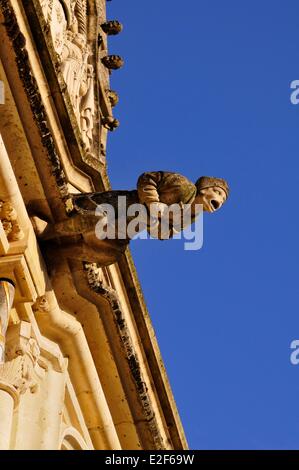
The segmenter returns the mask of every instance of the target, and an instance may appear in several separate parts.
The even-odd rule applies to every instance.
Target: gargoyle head
[[[224,204],[228,197],[229,191],[229,187],[227,183],[224,179],[220,178],[210,177],[205,176],[198,179],[195,184],[197,188],[196,202],[203,205],[204,211],[213,212],[221,208],[220,207]]]

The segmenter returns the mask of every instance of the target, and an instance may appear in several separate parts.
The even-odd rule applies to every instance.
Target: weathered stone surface
[[[134,270],[127,262],[127,242],[94,246],[92,237],[72,234],[64,245],[63,237],[37,242],[29,215],[35,214],[51,224],[70,221],[73,208],[72,194],[111,189],[104,169],[107,128],[114,126],[111,108],[117,101],[116,93],[110,92],[109,72],[100,59],[107,56],[107,35],[99,25],[106,22],[104,0],[91,1],[63,0],[26,0],[19,2],[0,0],[0,79],[5,85],[5,104],[1,105],[0,142],[0,198],[1,202],[0,247],[0,274],[13,280],[15,284],[15,301],[0,323],[6,339],[6,357],[0,368],[0,449],[48,450],[109,449],[182,449],[187,445],[155,340],[143,302]],[[87,105],[92,79],[95,114]],[[86,267],[84,261],[90,260],[110,267]],[[104,39],[98,49],[97,39],[99,32]],[[122,265],[110,265],[114,260],[122,258]],[[82,80],[78,89],[76,80],[82,72]],[[83,224],[90,225],[90,220],[86,219]],[[102,107],[99,113],[99,95]]]
[[[106,34],[109,35],[116,35],[120,33],[123,29],[123,25],[117,20],[111,20],[101,24],[101,27]]]
[[[110,70],[116,70],[121,68],[124,64],[124,60],[118,55],[108,55],[102,58],[102,63]]]

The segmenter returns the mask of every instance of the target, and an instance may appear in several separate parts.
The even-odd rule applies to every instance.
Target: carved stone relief
[[[18,335],[18,336],[11,338],[6,347],[5,362],[0,365],[0,389],[5,390],[13,396],[15,402],[15,406],[17,406],[19,400],[19,396],[30,390],[31,393],[37,393],[39,382],[45,375],[45,369],[46,367],[40,356],[40,349],[35,339]]]
[[[105,163],[105,150],[107,134],[107,130],[111,131],[116,129],[119,124],[118,120],[113,118],[112,109],[118,102],[118,94],[110,90],[109,77],[112,71],[122,67],[123,59],[117,55],[109,55],[107,49],[107,36],[117,34],[122,31],[122,24],[116,20],[106,21],[104,1],[97,2],[96,13],[92,13],[93,8],[88,0],[39,0],[47,26],[44,30],[48,32],[56,54],[56,66],[61,73],[63,77],[69,97],[81,134],[82,143],[86,152],[85,161],[89,158],[96,158]],[[92,27],[91,24],[96,24],[97,28]],[[91,16],[96,14],[96,18]]]
[[[0,220],[8,240],[11,241],[16,241],[20,240],[25,236],[19,224],[17,219],[17,215],[16,211],[10,202],[0,201]]]
[[[40,353],[39,347],[34,339],[30,338],[27,342],[21,345],[20,344],[11,349],[7,348],[6,355],[7,360],[4,364],[0,365],[0,377],[11,385],[21,394],[25,393],[29,389],[33,393],[37,391],[38,383],[38,376],[42,375],[38,365],[38,361]]]
[[[85,149],[88,152],[92,151],[93,141],[93,132],[95,125],[95,117],[96,111],[95,107],[94,84],[95,76],[94,67],[92,63],[92,50],[87,38],[87,0],[43,0],[41,4],[44,14],[46,20],[49,24],[54,48],[56,52],[60,66],[81,133]]]

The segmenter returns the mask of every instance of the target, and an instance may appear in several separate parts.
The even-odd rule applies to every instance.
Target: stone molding
[[[112,287],[105,284],[102,273],[102,269],[95,264],[84,263],[84,270],[89,288],[99,295],[106,299],[109,303],[112,311],[121,343],[133,378],[143,411],[145,419],[148,423],[156,450],[164,450],[166,449],[152,405],[146,383],[143,377],[138,357],[133,344],[129,329],[127,325],[117,293]]]

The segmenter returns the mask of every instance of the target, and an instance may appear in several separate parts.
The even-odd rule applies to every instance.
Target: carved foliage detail
[[[44,373],[43,369],[37,364],[40,356],[40,351],[36,341],[31,338],[25,340],[23,339],[12,347],[7,347],[6,354],[6,362],[0,365],[0,382],[3,381],[13,387],[18,394],[24,394],[28,389],[34,394],[38,388],[38,379],[42,377]]]
[[[113,90],[109,89],[107,91],[106,89],[106,94],[109,101],[112,107],[116,106],[119,101],[119,97],[117,92]]]
[[[2,223],[3,228],[7,237],[9,241],[15,241],[20,240],[25,236],[17,220],[17,213],[15,209],[10,202],[0,201],[0,219]]]
[[[101,25],[103,31],[108,35],[116,35],[120,33],[123,29],[123,25],[117,20],[109,20],[111,21],[107,21]]]
[[[124,65],[124,61],[121,56],[117,55],[108,55],[102,58],[102,63],[110,70],[116,70],[120,68]]]

